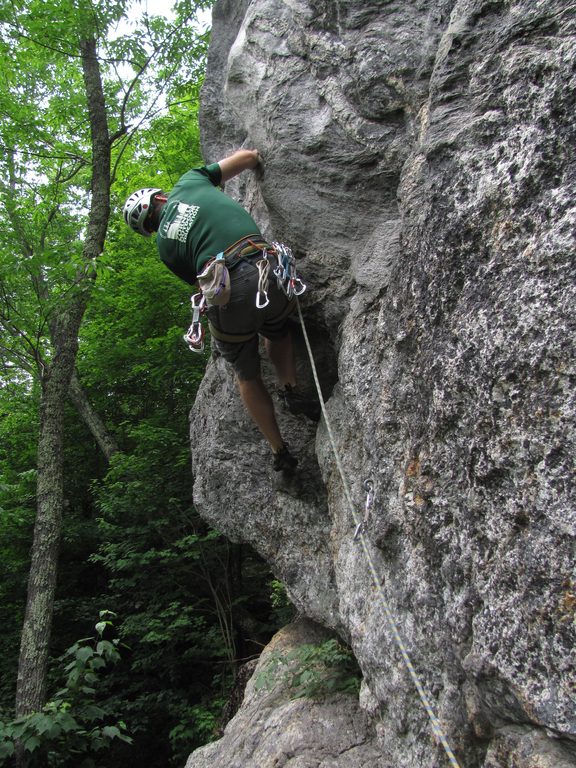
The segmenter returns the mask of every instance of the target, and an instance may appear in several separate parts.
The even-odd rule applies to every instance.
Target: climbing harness
[[[254,256],[260,252],[260,257],[255,265],[258,270],[258,284],[255,301],[257,309],[264,309],[270,302],[268,295],[270,266],[270,258],[276,258],[276,265],[273,270],[278,286],[290,300],[303,294],[307,287],[297,274],[295,257],[289,247],[275,240],[271,245],[256,236],[251,236],[237,242],[208,262],[198,277],[200,292],[191,297],[192,310],[193,316],[191,325],[183,338],[191,351],[201,353],[204,349],[204,329],[201,323],[201,317],[205,312],[208,305],[222,305],[228,302],[230,294],[230,272],[244,259]],[[238,335],[224,333],[209,323],[211,334],[220,340],[235,343],[243,342],[252,338],[255,334]],[[292,312],[292,304],[288,307]]]
[[[452,768],[461,768],[449,744],[443,729],[435,713],[430,699],[412,663],[405,644],[402,639],[382,587],[368,544],[366,536],[366,529],[372,506],[374,502],[374,489],[372,480],[365,481],[364,488],[367,493],[364,520],[359,520],[336,444],[334,436],[323,398],[318,375],[310,343],[298,298],[296,302],[300,322],[324,419],[335,460],[342,481],[344,492],[355,526],[354,541],[359,540],[365,554],[374,585],[381,599],[387,623],[429,718],[431,723],[433,733],[442,745]]]
[[[184,340],[192,352],[202,353],[204,349],[204,340],[205,332],[201,322],[201,315],[206,311],[206,299],[200,292],[191,296],[192,314],[192,322],[188,330],[184,336]]]

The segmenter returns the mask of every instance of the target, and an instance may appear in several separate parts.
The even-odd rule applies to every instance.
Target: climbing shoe
[[[288,448],[285,444],[281,450],[273,454],[274,455],[273,466],[274,471],[279,472],[285,472],[289,474],[294,472],[299,460],[290,453]]]
[[[293,470],[290,471],[284,470],[275,473],[273,481],[273,487],[275,491],[286,495],[296,499],[301,499],[303,496],[303,485],[301,477],[299,475],[300,473]]]
[[[280,400],[293,415],[304,415],[314,421],[319,421],[321,413],[321,409],[320,402],[316,399],[311,399],[304,396],[298,392],[290,385],[286,385],[283,390],[278,391]]]

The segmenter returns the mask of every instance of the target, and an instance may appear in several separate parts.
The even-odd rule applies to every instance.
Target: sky
[[[134,3],[134,10],[139,10],[142,12],[146,12],[150,15],[162,15],[171,18],[172,14],[172,4],[171,0],[137,0]],[[198,19],[203,29],[211,24],[211,10],[200,11],[198,15]]]
[[[153,15],[163,16],[169,19],[173,18],[172,8],[173,4],[173,0],[132,0],[129,6],[128,14],[128,18],[123,18],[114,30],[110,30],[111,39],[123,35],[128,34],[136,28],[138,19],[141,14],[146,13]],[[211,26],[211,10],[199,11],[197,18],[198,20],[199,31],[204,31]],[[133,76],[133,72],[127,64],[118,68],[120,73],[128,80]]]

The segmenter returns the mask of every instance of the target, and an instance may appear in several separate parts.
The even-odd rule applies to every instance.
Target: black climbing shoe
[[[273,469],[277,472],[281,471],[290,474],[294,472],[298,463],[298,459],[291,454],[285,444],[279,452],[274,453]]]
[[[297,415],[302,414],[314,421],[319,421],[321,413],[321,409],[320,402],[316,399],[307,398],[298,392],[290,385],[286,385],[284,389],[279,391],[279,397],[282,402],[292,414]]]
[[[303,484],[298,472],[291,470],[283,470],[274,474],[273,485],[274,490],[296,499],[301,499],[303,495]]]

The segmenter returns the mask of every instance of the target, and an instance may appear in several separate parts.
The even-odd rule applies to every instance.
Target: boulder
[[[262,653],[252,678],[248,684],[242,707],[227,726],[222,738],[195,751],[188,760],[186,768],[213,768],[218,765],[232,768],[358,768],[370,765],[374,768],[389,768],[390,764],[380,755],[370,718],[360,709],[357,696],[339,692],[327,692],[318,697],[302,696],[291,684],[294,675],[298,674],[304,662],[298,651],[326,640],[328,636],[321,628],[306,620],[300,620],[281,630]],[[277,659],[290,659],[281,665]],[[318,674],[327,674],[327,669]]]

